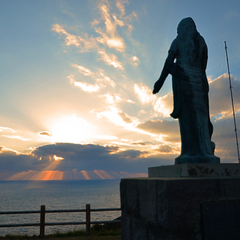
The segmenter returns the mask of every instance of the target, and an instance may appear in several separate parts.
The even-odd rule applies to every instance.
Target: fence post
[[[40,237],[42,238],[44,237],[45,229],[45,205],[41,205],[40,216]]]
[[[90,235],[90,204],[86,204],[86,234],[89,235]]]

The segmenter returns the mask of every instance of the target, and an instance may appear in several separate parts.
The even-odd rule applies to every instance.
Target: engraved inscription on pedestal
[[[202,177],[217,178],[240,177],[240,164],[231,163],[229,164],[199,163],[193,164],[195,163],[184,163],[186,164],[181,164],[165,166],[153,167],[148,168],[148,176],[151,177],[171,177],[175,178],[182,177]]]

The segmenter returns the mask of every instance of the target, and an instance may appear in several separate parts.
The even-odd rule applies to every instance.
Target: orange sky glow
[[[31,171],[31,170],[27,172],[20,172],[4,179],[8,181],[25,180],[37,181],[41,180],[45,181],[50,180],[81,180],[102,179],[114,179],[132,177],[147,177],[147,173],[138,174],[140,173],[135,173],[122,172],[118,173],[112,172],[107,172],[103,170],[85,171],[84,170],[77,172],[75,170],[71,171],[61,171],[55,170],[49,171],[51,170],[41,171]],[[0,174],[0,178],[1,180],[1,176]]]

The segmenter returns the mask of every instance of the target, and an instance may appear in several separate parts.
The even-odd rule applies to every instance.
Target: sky
[[[216,143],[215,155],[221,158],[221,163],[238,163],[225,52],[224,41],[227,42],[237,124],[240,130],[240,35],[239,27],[240,17],[240,4],[238,0],[221,1],[179,0],[48,0],[34,1],[28,0],[0,0],[0,27],[1,31],[0,48],[0,114],[0,180],[51,180],[74,179],[110,179],[128,177],[140,177],[147,176],[148,167],[174,164],[174,159],[180,154],[181,146],[178,122],[170,117],[173,108],[171,76],[167,78],[161,91],[156,95],[152,94],[153,85],[159,77],[171,43],[177,35],[176,28],[182,18],[193,17],[199,32],[204,38],[208,46],[208,56],[207,74],[210,88],[209,92],[210,114],[214,129],[212,140]]]

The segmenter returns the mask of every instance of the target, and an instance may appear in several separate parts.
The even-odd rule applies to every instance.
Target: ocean
[[[0,181],[0,211],[23,211],[40,210],[40,205],[45,205],[47,210],[81,209],[85,209],[86,204],[90,204],[92,208],[120,208],[120,197],[119,188],[120,180],[66,180],[64,181]],[[40,223],[40,214],[18,214],[16,215],[0,215],[0,224]],[[45,222],[64,222],[85,221],[85,213],[47,213]],[[4,236],[7,234],[16,234],[39,235],[39,227],[17,227],[13,228],[0,228],[0,236]],[[120,211],[96,212],[91,213],[91,220],[96,221],[113,220],[121,215]],[[63,231],[86,228],[84,225],[76,225],[74,226],[49,226],[45,227],[45,234],[50,234],[57,230]]]

